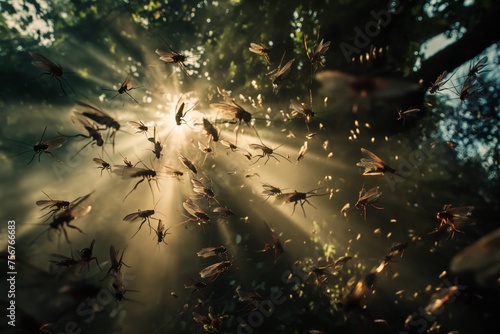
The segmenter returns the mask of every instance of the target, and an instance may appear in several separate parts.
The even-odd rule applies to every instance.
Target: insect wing
[[[216,263],[205,268],[199,272],[201,278],[207,278],[212,276],[217,275],[227,270],[231,266],[231,262],[229,261],[221,261],[223,262]]]
[[[123,219],[123,221],[127,221],[131,222],[131,223],[136,221],[140,219],[141,219],[140,214],[140,212],[139,211],[126,215]]]
[[[52,61],[38,53],[34,52],[29,52],[29,55],[35,60],[31,63],[35,66],[41,69],[46,70],[49,72],[54,73],[60,72],[61,73],[57,75],[62,75],[62,68],[54,63]]]

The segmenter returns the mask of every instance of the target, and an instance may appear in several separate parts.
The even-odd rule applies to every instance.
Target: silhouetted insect
[[[85,264],[87,264],[88,270],[90,270],[90,261],[95,260],[96,263],[100,270],[102,271],[102,270],[96,257],[91,255],[93,255],[93,249],[95,244],[95,240],[94,238],[88,248],[84,248],[78,253],[80,258],[80,262],[84,265]]]
[[[225,147],[233,152],[241,151],[245,157],[249,160],[253,159],[252,158],[252,154],[250,152],[243,148],[239,147],[232,143],[224,139],[223,139],[219,142]]]
[[[128,92],[139,87],[134,87],[132,83],[132,78],[130,74],[128,74],[126,78],[121,85],[117,92],[110,100],[113,100],[116,96],[124,94],[127,94],[132,100],[138,104],[138,101]],[[102,90],[109,91],[116,91],[114,90],[106,89],[102,89]]]
[[[273,228],[264,221],[264,223],[270,234],[272,239],[272,245],[269,243],[267,241],[263,249],[258,251],[259,252],[265,252],[271,249],[274,251],[274,257],[275,257],[273,265],[274,266],[284,253],[284,248],[280,241],[278,236],[274,228]],[[289,240],[285,241],[285,244],[290,241]]]
[[[479,84],[475,76],[468,76],[465,80],[459,93],[458,91],[457,94],[462,103],[463,102],[468,98],[477,92],[479,88]]]
[[[146,136],[147,138],[149,128],[140,120],[136,121],[129,121],[128,124],[132,127],[137,130],[135,133],[144,133]]]
[[[198,256],[203,258],[207,258],[215,256],[221,256],[222,254],[226,254],[227,250],[224,246],[220,246],[216,247],[211,247],[203,248],[199,251],[197,253]]]
[[[277,93],[279,88],[283,82],[286,76],[290,71],[291,70],[291,66],[295,60],[296,59],[292,59],[286,63],[282,68],[281,65],[285,54],[283,54],[280,64],[277,69],[274,70],[267,74],[268,76],[272,76],[272,80],[273,92]]]
[[[184,172],[180,171],[170,167],[166,166],[165,165],[167,177],[168,176],[175,178],[180,181],[181,181],[181,179],[184,174]]]
[[[389,166],[377,156],[371,152],[361,147],[361,151],[365,158],[361,158],[360,162],[357,163],[357,166],[365,169],[363,175],[384,175],[387,173],[396,174],[396,170]]]
[[[487,56],[483,56],[474,66],[473,65],[470,69],[467,76],[470,77],[477,76],[482,69],[487,65],[488,58]]]
[[[227,219],[235,214],[234,213],[234,212],[225,206],[221,206],[214,208],[212,212],[220,214],[219,215],[219,222],[227,222]]]
[[[250,128],[251,126],[252,114],[247,111],[240,106],[236,102],[232,101],[231,104],[225,103],[214,103],[210,104],[211,107],[221,112],[222,112],[221,119],[235,119],[238,124],[235,129],[236,135],[236,144],[240,126],[242,121],[246,123]]]
[[[113,173],[119,175],[123,178],[141,178],[135,185],[129,193],[124,197],[123,201],[125,201],[128,196],[137,188],[139,184],[147,180],[150,188],[153,200],[154,202],[154,193],[151,185],[151,181],[155,181],[159,192],[159,186],[157,180],[157,172],[154,170],[149,168],[141,161],[140,161],[145,168],[134,167],[114,165],[119,168],[113,169]]]
[[[406,117],[411,116],[416,116],[416,113],[420,112],[420,109],[416,108],[411,108],[404,111],[400,110],[398,112],[398,119],[396,120],[403,120],[403,124],[405,123]]]
[[[167,245],[168,245],[165,240],[166,235],[171,233],[168,233],[169,227],[167,230],[162,222],[160,218],[158,221],[157,229],[152,228],[155,232],[155,237],[157,241],[157,245],[158,245],[162,242]]]
[[[188,159],[181,154],[179,154],[179,159],[184,166],[186,168],[190,170],[195,174],[197,174],[197,169],[193,163]]]
[[[157,159],[162,159],[160,158],[164,155],[161,153],[163,149],[163,145],[161,141],[160,140],[159,136],[157,136],[157,129],[155,125],[154,130],[154,137],[150,138],[147,139],[154,144],[154,148],[152,151],[154,155]]]
[[[210,143],[207,145],[205,145],[199,141],[198,142],[198,148],[204,156],[201,166],[204,164],[208,156],[213,153],[213,149],[211,148]]]
[[[69,201],[61,200],[53,200],[48,194],[43,191],[42,192],[50,199],[48,200],[40,200],[35,203],[38,206],[43,206],[40,210],[51,209],[47,213],[40,217],[41,218],[45,217],[45,216],[49,215],[49,218],[53,216],[56,213],[61,210],[66,209],[69,207],[70,203]]]
[[[187,223],[185,222],[191,221],[195,222],[202,227],[210,222],[210,217],[197,205],[191,200],[187,199],[183,204],[184,209],[191,215],[189,216],[184,216],[189,219],[181,223],[182,224]]]
[[[161,57],[159,59],[168,64],[177,64],[184,73],[189,76],[189,73],[188,73],[184,63],[187,59],[188,58],[184,55],[180,54],[171,48],[171,47],[168,43],[164,38],[160,36],[161,39],[163,40],[170,50],[171,51],[166,51],[159,49],[155,49],[155,53],[159,55]]]
[[[55,264],[55,265],[68,268],[73,267],[79,264],[80,262],[72,257],[70,258],[66,256],[59,254],[51,254],[52,257],[57,258],[59,259],[57,260],[49,260],[49,262]]]
[[[91,211],[92,207],[89,205],[87,203],[93,192],[81,197],[70,203],[68,207],[62,211],[58,213],[53,215],[52,220],[53,221],[49,224],[49,228],[41,233],[33,240],[31,244],[32,244],[44,233],[48,232],[52,229],[56,230],[60,233],[63,232],[67,242],[70,243],[65,226],[65,225],[70,228],[78,230],[82,234],[84,233],[80,228],[71,224],[72,221],[82,217],[86,215]]]
[[[357,203],[355,204],[355,208],[362,209],[365,220],[366,220],[366,210],[368,206],[370,206],[377,209],[383,209],[380,207],[378,207],[374,205],[382,194],[379,190],[379,187],[374,187],[367,191],[365,189],[363,185],[363,187],[359,193],[359,197]]]
[[[266,62],[270,65],[271,63],[269,57],[270,49],[265,47],[262,43],[259,43],[259,44],[251,42],[250,45],[249,50],[254,53],[265,58]]]
[[[179,126],[183,123],[187,124],[187,123],[184,118],[188,112],[192,110],[196,105],[198,103],[196,103],[188,109],[185,110],[186,104],[186,96],[182,95],[179,99],[176,106],[175,111],[176,109],[175,116],[175,121],[177,126]]]
[[[101,171],[100,175],[102,176],[102,172],[105,170],[107,170],[109,175],[109,171],[111,171],[111,166],[108,162],[104,161],[101,157],[97,158],[93,158],[93,161],[100,167],[96,167],[101,169]]]
[[[311,83],[317,68],[317,64],[324,68],[324,65],[322,61],[322,57],[328,50],[331,42],[329,41],[324,42],[324,38],[318,43],[317,43],[313,49],[309,53],[306,36],[304,34],[304,46],[307,56],[311,63]],[[319,29],[317,38],[319,39]]]
[[[119,301],[125,300],[134,301],[130,299],[129,299],[124,296],[126,292],[138,292],[140,291],[136,290],[125,289],[125,284],[123,283],[123,279],[122,274],[119,272],[113,276],[113,280],[110,289],[111,294],[115,300],[116,303],[121,302]]]
[[[104,152],[104,141],[98,127],[94,124],[92,124],[86,119],[81,117],[73,116],[72,115],[71,119],[74,124],[78,126],[82,126],[88,133],[88,135],[83,134],[73,135],[74,136],[63,135],[66,137],[81,137],[91,139],[89,142],[82,147],[74,154],[72,158],[76,157],[82,150],[89,145],[102,147]]]
[[[205,118],[202,119],[203,122],[203,126],[209,137],[210,135],[211,140],[215,142],[217,142],[219,139],[219,133],[212,123],[208,120]]]
[[[211,265],[203,269],[199,272],[201,278],[205,278],[214,277],[210,279],[210,281],[214,281],[219,275],[229,270],[232,266],[232,262],[230,261],[223,261]]]
[[[31,57],[35,60],[31,63],[35,66],[41,69],[47,71],[41,74],[42,75],[46,74],[55,78],[59,82],[62,92],[67,96],[66,92],[63,87],[61,79],[68,85],[73,93],[76,94],[71,86],[63,76],[63,67],[59,64],[57,65],[45,57],[38,53],[34,52],[28,52]]]
[[[119,250],[116,250],[114,246],[112,245],[111,244],[109,251],[111,266],[106,275],[101,281],[103,280],[111,274],[111,275],[115,275],[120,272],[122,264],[123,265],[124,265],[129,268],[131,268],[126,264],[124,263],[122,259],[123,259],[124,251],[122,253],[119,259],[118,260]]]
[[[314,208],[317,208],[310,203],[307,199],[311,197],[319,196],[323,196],[327,194],[316,194],[316,191],[321,188],[317,188],[312,190],[305,193],[296,191],[288,193],[277,194],[275,202],[279,204],[288,203],[294,203],[292,214],[294,213],[297,203],[300,203],[301,207],[303,211],[304,217],[306,217],[304,206],[305,202]]]
[[[263,183],[262,186],[264,188],[264,192],[263,190],[262,194],[267,196],[266,200],[263,202],[265,202],[272,196],[276,196],[282,194],[282,190],[279,188],[266,183]]]
[[[245,291],[241,290],[241,286],[236,287],[236,292],[238,296],[238,300],[244,302],[248,303],[247,304],[243,309],[237,312],[238,314],[241,313],[245,312],[243,313],[251,312],[257,309],[257,307],[263,299],[261,295],[258,293],[254,291]],[[250,310],[246,311],[248,308],[250,308]]]
[[[452,208],[450,204],[448,204],[443,207],[443,211],[437,213],[436,217],[440,222],[440,226],[430,233],[435,233],[448,224],[448,230],[450,238],[453,238],[455,232],[464,233],[457,228],[469,222],[471,217],[474,206],[468,206],[458,207]]]
[[[444,89],[441,87],[448,82],[451,78],[453,75],[445,81],[442,80],[447,76],[447,71],[445,71],[440,75],[439,75],[435,82],[431,83],[431,87],[429,89],[429,93],[433,94]]]
[[[306,126],[308,130],[308,132],[310,132],[309,125],[312,119],[315,115],[315,114],[312,109],[312,92],[310,89],[310,105],[306,105],[305,103],[301,103],[294,99],[290,99],[290,107],[292,110],[292,116],[295,117],[300,117],[304,118]]]
[[[215,197],[215,193],[212,186],[208,186],[204,184],[200,181],[196,179],[191,179],[191,181],[193,185],[193,191],[198,195],[207,199],[207,202],[212,199],[216,201],[218,204],[218,200]]]
[[[108,135],[106,139],[110,139],[113,147],[113,151],[114,153],[115,140],[116,132],[120,130],[120,124],[113,118],[102,110],[98,108],[82,102],[76,101],[77,105],[82,107],[86,110],[80,111],[75,111],[75,114],[84,116],[92,120],[98,124],[106,126],[104,127],[106,128],[98,130],[106,130],[111,129],[111,131]]]
[[[123,218],[123,221],[127,221],[131,223],[138,221],[142,219],[142,220],[138,229],[131,238],[133,238],[139,231],[144,223],[147,221],[151,231],[152,227],[150,222],[150,219],[154,219],[160,221],[159,219],[151,217],[155,214],[155,208],[152,209],[146,210],[140,210],[140,208],[137,212],[131,213],[127,215]],[[156,208],[156,205],[160,202],[157,202],[155,206]]]
[[[50,140],[45,141],[43,140],[47,127],[46,125],[39,141],[33,146],[29,144],[15,140],[9,140],[20,144],[26,147],[31,147],[34,153],[28,164],[30,164],[38,153],[38,157],[39,163],[42,153],[47,154],[53,158],[57,161],[61,163],[49,150],[60,148],[68,139],[64,136],[58,136]],[[13,157],[27,153],[32,151],[30,150],[13,155]]]
[[[265,145],[259,137],[261,144],[249,144],[249,147],[253,149],[254,150],[261,150],[262,154],[257,155],[253,156],[258,158],[253,164],[257,163],[261,158],[267,157],[266,162],[265,160],[264,166],[268,162],[270,158],[274,158],[276,161],[280,162],[280,160],[276,158],[276,155],[281,157],[290,162],[291,162],[288,158],[280,154],[276,153],[275,154],[275,150],[284,145],[282,144],[274,148],[271,148]]]
[[[206,288],[207,286],[204,282],[190,279],[189,282],[184,284],[185,289],[193,289],[191,293],[189,297],[190,299],[193,294],[193,293],[197,291],[204,296],[204,294],[202,290]]]
[[[220,327],[222,323],[228,316],[223,314],[220,315],[216,314],[211,305],[208,310],[207,316],[203,315],[193,312],[193,318],[198,324],[202,325],[203,330],[207,333],[215,333],[219,332]]]

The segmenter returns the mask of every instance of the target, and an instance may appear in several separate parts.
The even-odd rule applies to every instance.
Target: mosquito
[[[308,130],[309,133],[310,131],[309,124],[313,118],[314,118],[315,114],[312,109],[312,92],[310,89],[310,104],[308,105],[304,104],[306,103],[301,103],[294,99],[290,99],[290,107],[292,110],[292,116],[295,117],[300,117],[304,118],[306,126]]]
[[[241,151],[245,157],[249,160],[253,159],[252,158],[252,154],[250,152],[243,148],[239,147],[232,143],[227,140],[223,139],[219,142],[225,147],[233,152]]]
[[[274,228],[271,227],[268,223],[264,221],[264,223],[271,236],[272,240],[272,246],[270,243],[266,242],[264,247],[261,251],[260,249],[259,252],[265,252],[271,249],[274,251],[274,257],[275,257],[273,266],[274,266],[284,253],[284,248]],[[291,240],[286,240],[285,244],[290,241]]]
[[[49,219],[50,218],[55,214],[61,210],[67,209],[70,205],[71,204],[69,201],[61,200],[55,200],[51,198],[48,194],[43,191],[42,192],[50,199],[46,200],[40,200],[35,203],[37,206],[42,207],[41,210],[50,209],[47,213],[40,217],[41,218],[46,217],[44,216],[49,215]]]
[[[218,206],[211,211],[219,214],[219,218],[222,220],[224,220],[234,215],[234,213],[232,210],[225,206]]]
[[[293,215],[297,204],[300,203],[304,216],[306,217],[304,206],[305,202],[314,208],[317,208],[309,202],[307,198],[327,195],[325,194],[317,194],[316,191],[322,188],[318,188],[312,190],[305,193],[303,192],[299,192],[295,191],[290,193],[283,193],[276,196],[275,202],[279,204],[288,203],[294,203],[293,210],[291,215]]]
[[[166,229],[165,226],[161,220],[160,218],[158,221],[157,229],[152,228],[155,232],[155,237],[157,241],[157,245],[158,245],[163,242],[164,244],[168,245],[165,240],[166,235],[171,233],[168,233],[169,228]]]
[[[59,254],[51,254],[52,257],[57,258],[59,259],[57,260],[49,260],[49,262],[61,267],[65,267],[68,268],[73,267],[79,264],[81,262],[73,258],[73,254],[71,254],[72,257],[70,258],[66,256]]]
[[[101,281],[102,281],[110,275],[115,275],[120,272],[122,265],[124,265],[129,268],[130,268],[128,265],[123,262],[123,258],[124,252],[123,250],[120,257],[118,260],[119,251],[112,245],[111,244],[109,251],[111,266],[106,275]]]
[[[179,181],[181,181],[181,179],[184,174],[184,172],[178,170],[167,166],[165,166],[166,170],[167,177],[168,176],[175,178]]]
[[[142,227],[145,222],[147,221],[151,231],[152,227],[151,224],[150,219],[152,219],[160,221],[161,220],[153,217],[152,217],[155,213],[155,211],[156,205],[160,202],[158,201],[155,206],[155,208],[147,210],[142,210],[138,209],[138,211],[133,213],[127,214],[123,219],[123,221],[127,221],[131,223],[133,223],[142,219],[142,220],[138,229],[131,238],[132,239],[139,231]]]
[[[435,82],[431,82],[431,86],[429,89],[429,93],[433,94],[442,90],[444,90],[445,89],[441,87],[445,84],[453,77],[453,75],[448,78],[447,80],[443,81],[447,74],[447,71],[442,71],[444,72],[440,75],[438,77]]]
[[[142,161],[140,161],[145,168],[123,166],[115,165],[115,167],[119,167],[118,171],[114,168],[113,173],[120,175],[124,178],[141,178],[135,185],[129,193],[124,197],[123,201],[125,201],[128,196],[135,190],[137,189],[138,185],[146,180],[148,181],[149,188],[150,188],[153,200],[154,202],[154,193],[151,185],[151,181],[155,181],[159,192],[159,186],[157,180],[157,176],[158,176],[156,171],[147,167]]]
[[[197,169],[193,163],[188,159],[181,154],[179,154],[179,159],[184,167],[190,170],[195,174],[197,174]]]
[[[116,93],[110,100],[113,100],[116,96],[126,94],[135,102],[139,105],[138,101],[128,92],[134,89],[140,88],[142,86],[136,87],[134,87],[132,83],[132,78],[130,74],[128,74],[126,78],[122,83],[120,87],[117,91],[117,95]],[[112,91],[116,92],[116,90],[108,89],[100,89],[103,90],[108,91]]]
[[[266,75],[270,76],[274,75],[272,78],[273,93],[277,93],[279,88],[283,82],[285,78],[286,75],[290,72],[291,68],[291,66],[295,60],[296,59],[292,59],[286,63],[283,67],[281,67],[285,54],[283,54],[280,64],[277,69],[273,70]]]
[[[363,187],[359,193],[359,197],[357,203],[355,204],[355,208],[362,209],[364,217],[366,221],[366,210],[368,206],[370,206],[377,209],[383,209],[380,207],[378,207],[374,205],[382,194],[379,190],[379,187],[374,187],[367,191],[365,189],[363,185]]]
[[[159,160],[160,160],[163,155],[162,153],[161,153],[163,149],[163,145],[161,141],[160,140],[159,136],[157,136],[157,129],[155,125],[154,130],[154,137],[152,137],[148,138],[148,141],[152,142],[154,146],[153,150],[152,151],[155,157]]]
[[[80,258],[80,263],[84,265],[85,264],[87,264],[88,270],[90,270],[90,261],[94,260],[101,271],[103,271],[102,270],[96,257],[92,256],[95,243],[95,239],[94,238],[88,248],[84,248],[78,252],[78,254]]]
[[[322,57],[328,50],[330,46],[331,42],[329,41],[324,42],[324,38],[318,43],[317,43],[310,53],[308,48],[306,36],[304,34],[304,46],[307,56],[311,63],[311,83],[317,69],[317,65],[323,67],[325,66],[323,62]],[[319,29],[318,34],[317,39],[319,39]]]
[[[465,224],[470,221],[470,217],[471,217],[474,206],[469,206],[457,207],[453,208],[450,204],[444,206],[442,211],[437,213],[436,217],[440,222],[440,226],[430,233],[435,233],[448,224],[448,231],[451,238],[453,238],[455,232],[464,233],[458,227]]]
[[[78,230],[82,234],[84,233],[80,228],[71,224],[72,221],[85,216],[91,211],[92,207],[87,204],[93,192],[81,197],[70,203],[68,207],[62,211],[58,213],[53,215],[52,220],[47,230],[43,231],[33,240],[31,244],[32,244],[44,233],[48,232],[53,229],[58,231],[59,233],[63,232],[67,242],[70,243],[65,226],[65,225],[70,228]]]
[[[478,91],[479,87],[479,83],[477,82],[477,78],[474,76],[468,76],[465,80],[460,91],[457,94],[459,98],[462,103],[469,97],[476,93]]]
[[[258,56],[262,56],[266,61],[269,66],[271,64],[269,56],[271,49],[267,48],[261,43],[258,44],[256,43],[251,42],[250,45],[249,50],[254,53],[258,55]]]
[[[135,129],[137,131],[134,133],[144,133],[146,136],[147,138],[149,128],[143,121],[139,120],[137,121],[129,121],[128,123],[131,127]]]
[[[29,55],[35,60],[31,63],[36,67],[46,71],[39,75],[49,75],[54,78],[59,82],[61,89],[65,96],[67,96],[67,94],[63,87],[62,80],[68,85],[73,93],[76,94],[72,87],[68,82],[63,76],[63,67],[59,64],[57,65],[47,58],[38,53],[29,51]]]
[[[76,101],[77,105],[85,109],[82,111],[75,111],[75,114],[80,115],[92,120],[98,124],[105,126],[105,128],[100,130],[106,130],[110,129],[112,131],[108,135],[106,139],[110,139],[113,147],[113,151],[114,153],[116,131],[120,131],[120,124],[112,117],[106,113],[102,110],[98,108],[85,103],[84,102]]]
[[[265,183],[263,183],[262,186],[264,189],[265,190],[261,193],[266,196],[267,196],[266,200],[263,202],[265,202],[272,196],[276,196],[282,194],[282,190],[279,188],[269,184]]]
[[[197,253],[198,256],[203,258],[207,258],[215,256],[220,256],[227,253],[227,251],[226,247],[222,246],[217,246],[219,247],[211,247],[203,248],[199,251]]]
[[[111,170],[111,166],[109,163],[104,160],[99,156],[99,158],[93,158],[93,160],[98,166],[97,168],[101,169],[101,171],[100,175],[102,176],[102,174],[104,170],[108,171],[108,175],[109,174]]]
[[[208,186],[196,179],[191,179],[191,181],[193,185],[193,190],[196,194],[197,195],[206,198],[207,200],[208,201],[212,199],[219,203],[217,199],[215,197],[215,193],[212,186]]]
[[[210,217],[197,205],[191,200],[187,199],[183,204],[184,209],[188,212],[190,216],[185,216],[187,220],[181,223],[182,224],[183,224],[189,221],[197,222],[198,225],[203,226],[209,223],[210,221]]]
[[[33,146],[29,144],[15,140],[9,140],[23,145],[27,147],[31,147],[34,153],[32,157],[28,163],[29,166],[38,153],[38,161],[40,162],[41,157],[42,153],[47,154],[57,161],[61,163],[49,150],[60,148],[63,144],[67,142],[67,138],[61,135],[49,140],[44,141],[44,136],[46,132],[47,126],[46,126],[39,141]],[[12,156],[13,157],[27,153],[32,151],[26,151],[19,153]]]
[[[173,49],[172,48],[164,38],[160,36],[161,39],[163,40],[170,50],[171,51],[166,51],[159,49],[155,49],[155,53],[161,57],[159,59],[168,64],[177,64],[184,73],[189,76],[189,74],[184,63],[187,59],[188,58],[184,55],[180,54]]]
[[[103,148],[102,149],[104,152],[104,141],[98,127],[94,124],[92,124],[85,118],[74,116],[72,116],[71,119],[73,123],[77,126],[82,127],[88,132],[88,135],[83,134],[71,135],[73,136],[66,135],[62,135],[68,138],[71,137],[81,137],[86,138],[91,140],[77,151],[72,157],[72,159],[75,157],[84,149],[89,145],[93,146],[96,145]]]
[[[361,158],[360,162],[357,163],[357,166],[365,169],[363,175],[384,175],[387,173],[392,174],[396,174],[396,170],[392,168],[383,161],[377,156],[373,153],[361,147],[361,151],[365,158]]]
[[[123,300],[128,300],[132,301],[134,300],[129,299],[124,296],[126,292],[138,292],[140,291],[136,290],[125,289],[125,285],[123,281],[122,273],[118,273],[118,275],[114,275],[113,277],[113,281],[111,285],[110,290],[111,294],[117,303]]]
[[[484,67],[487,66],[488,57],[487,56],[483,56],[474,66],[473,65],[470,69],[467,76],[470,77],[477,76]]]
[[[199,272],[201,278],[207,278],[212,277],[210,281],[214,281],[219,275],[229,270],[232,266],[232,262],[230,261],[223,261],[211,265],[203,269]]]
[[[266,162],[265,160],[264,166],[268,162],[270,158],[274,158],[276,161],[280,162],[280,160],[275,156],[279,156],[290,162],[291,162],[288,158],[282,155],[275,152],[275,150],[284,145],[282,144],[274,148],[271,148],[265,145],[259,137],[261,144],[249,144],[249,147],[253,149],[254,150],[261,150],[262,154],[256,155],[254,156],[259,158],[253,163],[253,164],[257,163],[261,158],[267,157]]]
[[[193,311],[193,319],[197,323],[203,326],[203,330],[208,333],[215,333],[219,332],[220,326],[221,328],[222,322],[229,316],[222,314],[216,314],[212,307],[213,306],[209,306],[207,315],[201,315]]]

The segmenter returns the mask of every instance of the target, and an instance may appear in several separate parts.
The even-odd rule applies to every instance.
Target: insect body
[[[110,129],[111,131],[107,136],[111,141],[114,151],[116,132],[120,130],[120,124],[112,117],[99,108],[90,105],[83,102],[77,101],[76,103],[83,108],[83,111],[74,112],[75,114],[80,115],[92,120],[96,123],[106,127],[98,130],[106,130]]]
[[[187,59],[188,58],[184,55],[180,54],[171,48],[169,44],[167,43],[165,39],[162,38],[162,39],[171,51],[160,50],[162,49],[157,49],[156,48],[155,53],[160,56],[160,60],[168,64],[177,64],[184,73],[189,76],[189,74],[184,63]]]
[[[168,233],[169,228],[167,229],[166,230],[165,226],[159,218],[158,222],[157,229],[155,229],[153,228],[155,232],[157,241],[157,245],[158,245],[162,242],[167,245],[168,245],[165,240],[166,235],[171,233]]]
[[[271,63],[269,57],[270,49],[265,47],[263,44],[259,43],[259,44],[251,42],[250,45],[249,50],[254,53],[265,58],[266,62],[270,65]]]
[[[462,233],[462,231],[458,229],[458,227],[470,221],[470,218],[472,214],[473,206],[468,206],[458,207],[452,208],[450,204],[443,206],[443,211],[437,213],[436,217],[440,222],[439,227],[435,229],[432,233],[438,232],[442,228],[447,225],[450,226],[447,228],[451,238],[453,238],[455,232],[459,232]]]
[[[370,189],[371,190],[366,191],[364,187],[363,187],[359,193],[359,197],[357,202],[355,206],[359,209],[362,209],[365,220],[366,220],[366,210],[368,206],[375,207],[373,208],[379,209],[383,209],[374,205],[374,204],[379,198],[382,194],[379,190],[379,187],[375,187]]]
[[[297,203],[300,203],[301,207],[303,211],[304,217],[306,216],[304,208],[305,202],[314,208],[317,208],[310,203],[307,199],[311,197],[319,196],[323,196],[327,194],[316,194],[316,192],[319,188],[305,193],[303,192],[299,192],[295,191],[290,193],[286,193],[278,194],[275,201],[279,204],[288,203],[294,203],[292,214],[294,213]]]
[[[276,153],[275,152],[276,149],[282,146],[283,146],[283,144],[278,146],[274,148],[267,147],[261,140],[261,144],[250,144],[249,147],[255,150],[261,150],[263,154],[257,155],[254,156],[259,158],[254,162],[254,164],[258,162],[261,158],[267,157],[267,158],[264,164],[268,164],[267,163],[271,157],[275,159],[276,161],[280,162],[280,161],[276,156],[276,155],[281,157],[290,162],[290,160],[286,157],[280,154]]]
[[[101,175],[102,177],[102,172],[105,170],[109,171],[107,172],[111,171],[111,166],[108,162],[104,161],[101,157],[97,158],[93,158],[93,161],[100,167],[96,167],[100,169],[101,169]]]
[[[201,278],[206,278],[213,277],[211,281],[215,280],[219,275],[229,270],[232,266],[232,262],[230,261],[222,261],[209,266],[205,268],[199,272]]]
[[[42,154],[43,153],[47,154],[59,162],[61,162],[55,158],[55,156],[48,150],[60,148],[68,139],[64,136],[58,136],[50,140],[43,140],[47,127],[45,127],[40,140],[36,144],[32,146],[26,143],[14,140],[11,140],[22,145],[26,147],[31,147],[34,153],[32,157],[28,163],[29,165],[33,161],[38,153],[38,159],[39,163]],[[25,151],[15,155],[14,156],[22,155],[31,151]]]
[[[377,156],[371,152],[361,147],[361,151],[365,158],[362,158],[356,165],[365,169],[363,175],[385,175],[386,173],[395,174],[397,171],[389,166]]]
[[[155,213],[155,212],[154,208],[153,210],[139,210],[136,212],[127,215],[122,219],[131,223],[138,221],[142,219],[141,223],[138,229],[131,238],[133,238],[138,232],[141,228],[143,224],[147,221],[151,231],[150,217],[152,219],[157,219],[152,217]]]
[[[63,67],[59,64],[57,65],[51,61],[47,58],[38,53],[34,52],[28,52],[31,57],[35,60],[31,63],[35,66],[41,69],[47,71],[41,74],[45,74],[49,75],[54,78],[59,82],[61,89],[65,96],[67,96],[66,92],[63,87],[61,79],[68,85],[75,95],[76,94],[72,87],[66,80],[63,76]]]

